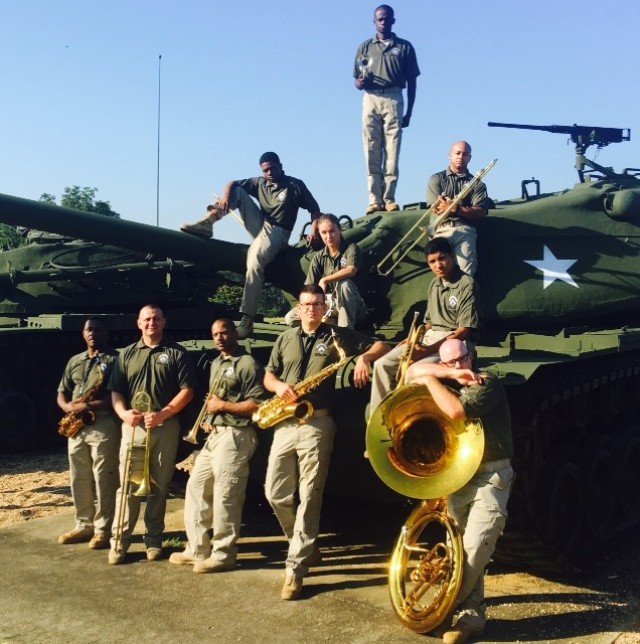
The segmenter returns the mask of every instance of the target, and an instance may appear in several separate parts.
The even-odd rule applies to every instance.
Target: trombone
[[[459,194],[452,200],[444,211],[429,225],[424,227],[423,222],[432,216],[435,203],[430,206],[420,217],[417,221],[401,239],[377,265],[378,274],[382,276],[388,276],[406,257],[421,241],[426,235],[434,236],[438,228],[448,217],[454,213],[460,203],[476,186],[489,171],[493,168],[497,161],[495,158],[487,167],[482,169],[466,184],[463,187]],[[384,266],[391,260],[393,256],[414,233],[419,228],[421,228],[421,233],[388,267]]]
[[[216,377],[208,394],[204,400],[204,404],[193,426],[187,435],[183,436],[184,441],[194,444],[198,443],[197,435],[200,428],[210,432],[211,424],[210,420],[205,423],[204,421],[207,410],[207,404],[212,395],[215,395],[222,399],[225,395],[227,390],[227,383],[220,377]]]
[[[129,489],[133,481],[133,450],[138,447],[134,443],[136,427],[132,427],[131,439],[128,448],[120,491],[120,502],[114,541],[114,550],[119,554],[124,552],[123,545],[124,524],[127,506],[126,498],[129,494]],[[147,429],[144,447],[145,452],[142,476],[138,489],[132,494],[136,496],[152,496],[150,470],[150,454],[151,430]],[[132,408],[142,413],[148,413],[151,409],[151,398],[146,392],[138,391],[133,397]]]

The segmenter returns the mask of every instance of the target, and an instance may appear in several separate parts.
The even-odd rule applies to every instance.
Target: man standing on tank
[[[472,191],[462,200],[437,229],[436,236],[448,239],[452,246],[459,266],[468,275],[474,276],[477,269],[476,234],[474,222],[486,216],[493,205],[484,183],[478,182]],[[449,154],[450,163],[448,168],[431,176],[427,190],[427,203],[432,209],[432,224],[436,217],[443,213],[467,183],[474,178],[467,168],[471,157],[471,145],[465,141],[458,141],[452,145]]]
[[[507,518],[507,504],[513,479],[512,461],[513,447],[510,410],[504,389],[499,379],[489,372],[477,373],[472,366],[472,354],[462,341],[448,338],[440,347],[440,364],[420,362],[408,367],[407,382],[426,386],[434,402],[446,416],[455,421],[462,421],[468,418],[482,421],[485,437],[485,445],[480,466],[468,483],[447,498],[448,513],[456,522],[462,533],[465,557],[462,582],[451,621],[445,623],[442,639],[445,644],[463,644],[483,631],[486,621],[486,606],[484,598],[484,572],[494,552],[496,543],[503,531]],[[459,393],[445,386],[457,386]]]
[[[115,497],[118,486],[118,454],[120,443],[120,429],[113,413],[107,385],[118,352],[108,345],[108,333],[103,321],[96,317],[89,317],[84,324],[82,334],[87,350],[70,358],[58,387],[57,404],[65,414],[93,415],[93,423],[85,424],[76,434],[68,438],[68,454],[70,470],[70,481],[75,513],[75,529],[58,536],[58,543],[69,544],[88,542],[91,549],[107,549],[114,515]]]
[[[395,197],[399,171],[398,164],[403,128],[408,127],[410,123],[416,95],[417,77],[420,73],[414,48],[409,41],[397,37],[391,28],[395,22],[393,9],[388,5],[380,5],[375,9],[373,21],[376,28],[376,36],[362,43],[357,50],[353,73],[356,89],[364,91],[362,119],[364,152],[367,174],[369,201],[367,214],[382,210],[393,212],[399,210]],[[406,85],[407,91],[407,108],[405,113],[403,92]]]
[[[311,217],[311,230],[308,236],[309,242],[316,234],[320,209],[317,202],[303,181],[285,174],[278,155],[274,152],[266,152],[258,159],[263,176],[228,182],[220,199],[207,207],[207,213],[203,219],[192,224],[181,224],[181,230],[188,233],[210,238],[213,231],[213,225],[231,210],[237,209],[247,231],[254,239],[247,253],[245,282],[240,309],[242,316],[238,329],[239,340],[252,336],[259,297],[263,286],[265,269],[288,244],[300,208],[307,210]]]

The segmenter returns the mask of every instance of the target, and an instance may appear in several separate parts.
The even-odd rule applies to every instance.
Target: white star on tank
[[[565,260],[557,258],[548,247],[544,244],[543,256],[543,260],[522,260],[526,263],[543,272],[543,289],[545,289],[555,281],[560,280],[576,288],[580,288],[568,272],[569,268],[578,261],[575,259],[567,259]]]

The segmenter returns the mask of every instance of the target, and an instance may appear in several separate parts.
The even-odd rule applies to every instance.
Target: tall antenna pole
[[[158,93],[157,116],[157,164],[156,195],[156,224],[159,228],[159,202],[160,180],[160,127],[161,119],[160,121],[161,111],[161,55],[158,56]]]

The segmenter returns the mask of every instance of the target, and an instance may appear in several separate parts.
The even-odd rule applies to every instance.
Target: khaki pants
[[[493,554],[497,541],[504,529],[507,517],[507,504],[513,479],[513,470],[507,459],[482,464],[470,482],[448,498],[448,513],[457,523],[462,533],[465,556],[462,585],[457,600],[457,612],[460,618],[474,628],[483,628],[486,620],[486,608],[484,600],[484,572]]]
[[[276,255],[287,247],[291,232],[279,226],[274,226],[265,220],[261,210],[246,191],[236,186],[233,190],[230,207],[238,209],[246,229],[252,237],[253,241],[247,253],[247,263],[244,289],[240,309],[243,314],[254,317],[257,311],[259,298],[264,282],[264,270],[275,259]]]
[[[123,548],[126,553],[131,541],[131,537],[138,519],[142,501],[146,500],[144,516],[145,527],[144,540],[146,547],[161,548],[168,488],[173,476],[180,430],[178,417],[172,417],[164,422],[162,426],[151,429],[150,458],[150,476],[152,480],[152,496],[140,497],[130,494],[125,490],[126,509],[124,514],[123,537]],[[146,430],[139,426],[134,428],[123,422],[122,427],[122,440],[120,450],[120,480],[124,479],[124,470],[130,443],[134,439],[134,445],[139,445],[133,451],[133,463],[132,470],[134,479],[138,480],[142,472],[145,450]],[[122,487],[118,492],[116,500],[115,518],[112,531],[114,538],[118,528],[117,524],[122,496]],[[115,538],[111,539],[111,547],[115,549]],[[132,485],[135,492],[136,485]]]
[[[257,447],[257,438],[255,429],[251,427],[236,428],[229,426],[218,426],[211,432],[203,448],[197,455],[186,489],[185,497],[184,518],[188,541],[185,553],[197,559],[204,559],[212,556],[218,561],[231,564],[235,563],[237,555],[237,540],[240,536],[241,520],[249,472],[249,462]],[[213,541],[211,542],[209,531],[213,526]]]
[[[286,566],[287,572],[297,577],[304,577],[309,571],[304,562],[316,551],[322,502],[336,427],[330,415],[311,419],[308,423],[299,425],[295,422],[283,422],[276,427],[268,462],[265,487],[265,494],[278,519],[289,544]]]
[[[473,277],[476,273],[478,265],[477,260],[476,244],[477,234],[474,226],[457,222],[444,222],[438,229],[435,236],[447,239],[453,248],[458,264],[462,271]]]
[[[401,144],[404,103],[402,91],[399,87],[386,90],[365,91],[363,99],[362,126],[364,151],[368,182],[369,205],[382,205],[394,202],[399,170],[399,156]]]
[[[118,455],[120,443],[120,428],[114,417],[110,412],[103,411],[96,414],[96,421],[93,425],[84,427],[73,437],[68,440],[68,455],[70,471],[70,483],[75,511],[76,529],[93,528],[96,535],[110,535],[115,509],[116,491],[119,483],[118,474]]]

